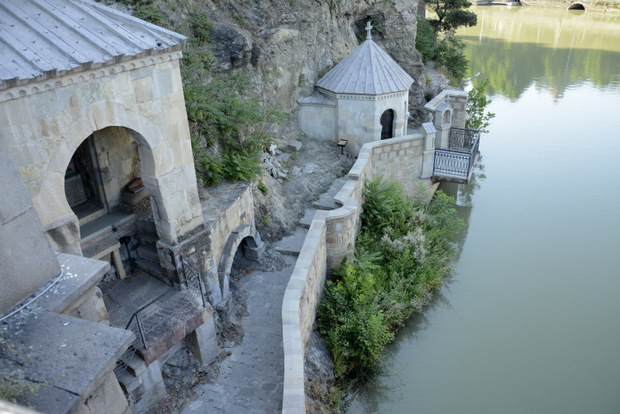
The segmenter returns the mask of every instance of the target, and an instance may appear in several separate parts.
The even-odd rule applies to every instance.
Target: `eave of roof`
[[[85,0],[1,0],[0,5],[0,89],[6,88],[52,78],[68,73],[77,72],[119,63],[140,57],[183,49],[185,37],[100,4]]]

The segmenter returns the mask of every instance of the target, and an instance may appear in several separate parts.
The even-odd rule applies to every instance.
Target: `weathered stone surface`
[[[261,95],[266,102],[279,105],[284,111],[292,113],[297,109],[297,100],[312,94],[314,84],[322,75],[358,46],[357,33],[364,35],[363,28],[367,18],[372,15],[379,24],[379,33],[373,34],[373,39],[402,67],[416,80],[409,101],[413,105],[423,103],[423,93],[426,83],[423,64],[415,46],[418,14],[423,13],[424,4],[419,1],[398,0],[391,2],[372,0],[361,2],[353,0],[332,1],[328,0],[311,1],[303,0],[277,0],[266,2],[240,2],[236,0],[222,0],[210,3],[205,9],[210,21],[215,22],[211,32],[217,60],[214,66],[220,70],[228,70],[240,67],[250,69],[261,88]],[[292,117],[291,125],[297,121]]]
[[[34,209],[27,190],[9,152],[5,150],[6,142],[0,138],[0,144],[3,148],[0,152],[0,177],[2,177],[2,195],[0,199],[0,264],[0,316],[7,313],[51,278],[60,274],[60,267],[45,235],[43,227]]]
[[[90,298],[95,293],[93,289],[109,269],[111,264],[102,261],[76,256],[58,253],[57,257],[63,272],[63,275],[56,288],[52,289],[41,296],[38,302],[42,308],[53,312],[69,314],[73,312],[80,313],[75,309],[83,305],[85,301],[95,300]],[[93,314],[97,315],[100,313],[94,309],[91,312],[82,307],[82,312],[89,315]],[[78,313],[70,316],[79,317]],[[92,320],[96,323],[100,320]],[[100,306],[93,303],[93,306]]]
[[[15,348],[21,350],[27,360],[25,367],[28,379],[47,385],[40,389],[41,393],[22,403],[31,404],[37,410],[47,413],[49,408],[58,406],[58,412],[66,412],[76,406],[76,401],[83,403],[89,400],[94,404],[96,397],[95,392],[104,386],[106,395],[114,401],[114,407],[120,408],[114,412],[123,412],[127,404],[116,381],[116,389],[109,384],[109,378],[118,358],[134,338],[131,332],[51,312],[43,311],[26,319],[18,332],[10,332],[7,339]],[[50,390],[48,386],[59,390]],[[60,374],[58,368],[63,367]]]

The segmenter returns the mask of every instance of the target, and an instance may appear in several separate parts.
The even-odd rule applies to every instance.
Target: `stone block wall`
[[[381,116],[387,109],[392,109],[395,115],[393,131],[394,137],[404,136],[407,116],[406,109],[407,96],[406,91],[392,94],[377,96],[355,95],[337,95],[337,124],[338,139],[345,139],[349,141],[346,148],[352,155],[358,155],[365,143],[380,140],[382,127],[380,121]]]
[[[330,141],[336,141],[336,110],[335,106],[329,105],[316,105],[300,103],[298,114],[299,126],[302,132],[312,139]]]
[[[382,177],[389,180],[398,182],[403,188],[408,196],[412,196],[419,182],[419,178],[422,172],[423,161],[424,141],[425,136],[420,133],[418,134],[410,135],[405,138],[397,138],[380,142],[372,148],[371,155],[372,161],[371,178]]]
[[[363,146],[356,162],[348,174],[349,179],[334,199],[343,206],[336,210],[316,212],[284,296],[282,308],[283,334],[283,346],[285,363],[283,399],[283,413],[305,413],[304,368],[304,352],[316,318],[316,307],[320,300],[327,272],[341,263],[342,259],[353,250],[360,223],[361,206],[363,201],[362,191],[365,181],[380,176],[385,179],[399,182],[408,194],[412,195],[421,181],[428,186],[431,180],[420,178],[423,169],[425,133],[417,133],[403,137],[368,143]]]
[[[320,295],[325,284],[327,257],[327,251],[325,242],[326,234],[326,217],[329,213],[325,211],[317,211],[309,229],[303,246],[288,284],[283,299],[282,312],[284,366],[283,401],[282,413],[289,414],[305,413],[304,362],[305,347],[312,330],[316,314],[315,309],[320,299]]]
[[[121,204],[121,194],[125,189],[126,185],[134,179],[140,177],[140,161],[137,144],[125,128],[113,127],[109,127],[95,132],[93,141],[96,153],[97,162],[106,199],[105,203],[108,207],[113,208]]]
[[[176,244],[182,237],[203,224],[202,214],[198,197],[191,144],[179,68],[180,51],[173,51],[132,60],[109,66],[60,76],[0,91],[0,136],[6,140],[6,147],[13,157],[54,250],[80,254],[79,229],[76,218],[66,200],[64,189],[64,178],[69,161],[81,143],[92,134],[110,127],[121,127],[130,134],[138,147],[143,181],[152,198],[155,217],[160,238],[171,244]],[[125,184],[111,180],[110,185],[116,187]],[[116,160],[109,158],[110,165]]]

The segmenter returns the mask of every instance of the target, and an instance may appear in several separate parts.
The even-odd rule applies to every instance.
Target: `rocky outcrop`
[[[295,114],[298,99],[311,94],[316,81],[358,45],[356,34],[361,33],[361,39],[365,38],[364,26],[370,18],[375,28],[373,39],[385,49],[416,81],[411,92],[410,101],[412,106],[423,105],[423,91],[425,86],[424,67],[419,54],[415,48],[415,42],[418,12],[423,12],[424,4],[418,0],[362,0],[206,0],[204,11],[212,23],[211,34],[216,60],[213,68],[218,71],[227,71],[243,68],[251,71],[260,87],[263,99],[270,104],[276,104],[285,112]],[[296,121],[293,115],[289,127],[296,126]]]

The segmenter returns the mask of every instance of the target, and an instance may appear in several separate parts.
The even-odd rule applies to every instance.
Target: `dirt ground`
[[[267,190],[262,192],[258,189],[259,185],[255,186],[254,196],[257,227],[263,239],[273,242],[293,233],[297,226],[299,219],[303,217],[306,209],[312,209],[312,203],[318,199],[321,194],[328,190],[334,179],[341,177],[347,173],[354,163],[355,159],[345,153],[341,156],[341,149],[333,143],[306,139],[301,142],[302,146],[298,152],[285,143],[278,145],[278,149],[284,153],[270,157],[280,161],[280,172],[286,172],[286,178],[275,178],[266,170],[261,180]]]

